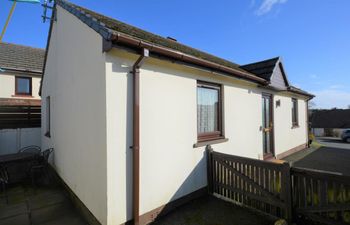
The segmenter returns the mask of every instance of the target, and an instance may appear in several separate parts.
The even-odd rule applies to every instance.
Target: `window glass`
[[[293,98],[292,99],[292,124],[293,126],[297,126],[298,124],[298,103],[297,99]]]
[[[47,96],[46,99],[46,111],[45,115],[46,119],[45,123],[46,121],[45,127],[46,125],[46,131],[45,135],[49,137],[50,137],[51,134],[50,133],[51,126],[50,122],[51,118],[51,101],[50,96]]]
[[[16,80],[16,94],[31,94],[31,79],[29,78],[25,78],[17,77]]]
[[[213,84],[205,82],[198,82],[197,87],[197,126],[198,140],[202,141],[211,140],[217,139],[222,137],[222,112],[221,85]]]
[[[219,90],[202,87],[198,87],[197,92],[197,101],[198,101],[197,105],[198,109],[197,108],[198,132],[201,133],[205,133],[217,131],[219,130],[218,122],[219,100]]]

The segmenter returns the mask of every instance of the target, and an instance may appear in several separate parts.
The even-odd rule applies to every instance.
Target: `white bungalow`
[[[136,224],[146,224],[163,212],[185,200],[204,192],[207,185],[206,174],[205,145],[211,145],[215,151],[264,160],[280,158],[306,147],[308,142],[307,103],[312,95],[291,86],[279,58],[242,66],[181,44],[175,40],[158,36],[65,1],[56,0],[55,17],[52,21],[48,43],[46,63],[41,93],[43,105],[43,148],[53,147],[55,151],[53,165],[60,177],[101,224],[123,224],[131,220]]]

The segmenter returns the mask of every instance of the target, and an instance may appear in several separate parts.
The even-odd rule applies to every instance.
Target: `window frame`
[[[20,76],[15,76],[15,95],[18,96],[32,96],[32,77]],[[29,93],[25,93],[21,92],[18,91],[18,79],[24,79],[29,80]]]
[[[197,141],[199,142],[214,141],[212,140],[224,139],[223,126],[223,89],[221,84],[213,83],[210,82],[197,80],[197,85],[196,89],[197,93],[197,106],[196,104],[197,110]],[[198,129],[198,88],[206,88],[211,89],[218,90],[218,114],[217,112],[218,118],[217,117],[218,124],[218,130],[216,131],[210,132],[200,133]]]
[[[46,103],[45,101],[45,111],[46,115],[45,116],[45,136],[50,138],[51,136],[51,97],[49,96],[48,95],[45,99]]]
[[[298,106],[298,99],[296,98],[292,98],[292,127],[298,127],[299,125],[299,118],[298,111],[299,113]]]

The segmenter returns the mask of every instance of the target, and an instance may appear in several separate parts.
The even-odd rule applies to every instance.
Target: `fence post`
[[[213,150],[212,147],[209,145],[206,146],[207,160],[207,177],[208,193],[211,194],[213,193],[213,175],[212,170],[213,172],[212,157]]]
[[[285,218],[288,222],[289,225],[292,221],[292,210],[293,206],[292,197],[292,185],[291,178],[292,180],[291,174],[291,170],[290,165],[288,162],[284,162],[283,164],[282,177],[283,181],[282,184],[285,190],[284,191],[284,195],[283,197],[285,201],[286,209],[286,218]]]

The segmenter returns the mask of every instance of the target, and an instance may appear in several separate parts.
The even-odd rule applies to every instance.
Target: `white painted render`
[[[106,91],[105,68],[105,57],[101,49],[103,38],[69,13],[58,6],[57,19],[53,26],[42,92],[42,122],[46,121],[46,97],[51,96],[51,138],[45,137],[46,123],[42,127],[42,148],[54,147],[53,165],[63,180],[102,224],[107,224],[107,175],[106,120]]]
[[[51,96],[51,138],[45,137],[46,125],[42,129],[43,147],[54,147],[54,166],[61,177],[102,224],[118,225],[132,219],[132,135],[132,94],[133,96],[131,67],[137,59],[138,55],[114,48],[106,54],[102,53],[102,39],[98,34],[62,8],[58,7],[57,20],[53,27],[43,87],[42,121],[46,121],[46,96]],[[281,107],[274,106],[275,122],[275,145],[277,154],[306,143],[306,107],[304,98],[288,93],[277,93],[258,88],[256,84],[155,58],[148,58],[141,68],[140,99],[140,149],[141,153],[140,162],[140,214],[146,213],[169,202],[206,186],[206,170],[205,147],[193,148],[197,140],[197,79],[222,84],[224,92],[224,135],[229,141],[212,145],[215,151],[253,158],[262,158],[262,134],[260,128],[262,121],[261,93],[266,92],[274,93],[274,101],[281,100]],[[299,128],[292,129],[291,96],[299,98]]]
[[[280,154],[293,148],[308,142],[307,125],[306,123],[307,119],[306,107],[307,107],[306,101],[303,99],[298,99],[298,118],[299,125],[293,128],[291,115],[292,109],[292,102],[290,93],[285,95],[276,95],[274,98],[275,102],[279,100],[281,101],[281,106],[278,107],[274,106],[275,110],[274,109],[275,139],[275,151],[276,155]]]
[[[28,146],[32,145],[41,146],[41,128],[20,128],[16,129],[0,129],[0,155],[7,154],[17,153],[19,149]]]
[[[214,150],[231,154],[254,158],[262,158],[261,107],[261,92],[270,92],[258,89],[255,85],[235,79],[225,77],[161,60],[149,58],[141,68],[140,110],[141,160],[140,170],[141,174],[140,207],[140,214],[146,213],[173,200],[206,186],[206,164],[204,147],[192,148],[197,141],[197,98],[196,94],[197,80],[201,80],[223,84],[224,92],[224,131],[227,142],[213,145]],[[108,174],[108,190],[119,190],[109,192],[108,199],[109,221],[114,221],[110,224],[120,224],[132,218],[132,176],[131,172],[132,160],[132,150],[128,147],[132,145],[132,75],[130,71],[138,56],[121,50],[113,49],[107,56],[106,70],[107,84],[107,116],[108,170],[116,171]],[[299,115],[300,127],[292,129],[291,114],[291,94],[275,94],[274,101],[281,99],[281,107],[275,109],[276,132],[276,154],[306,143],[305,110],[305,100],[299,100]]]
[[[29,74],[18,72],[12,72],[6,71],[4,72],[0,72],[0,98],[14,98],[27,99],[29,98],[27,97],[22,97],[14,96],[15,94],[15,76],[23,76],[32,77],[32,95],[33,96],[28,99],[40,99],[40,97],[38,93],[39,92],[41,76],[34,76]]]

